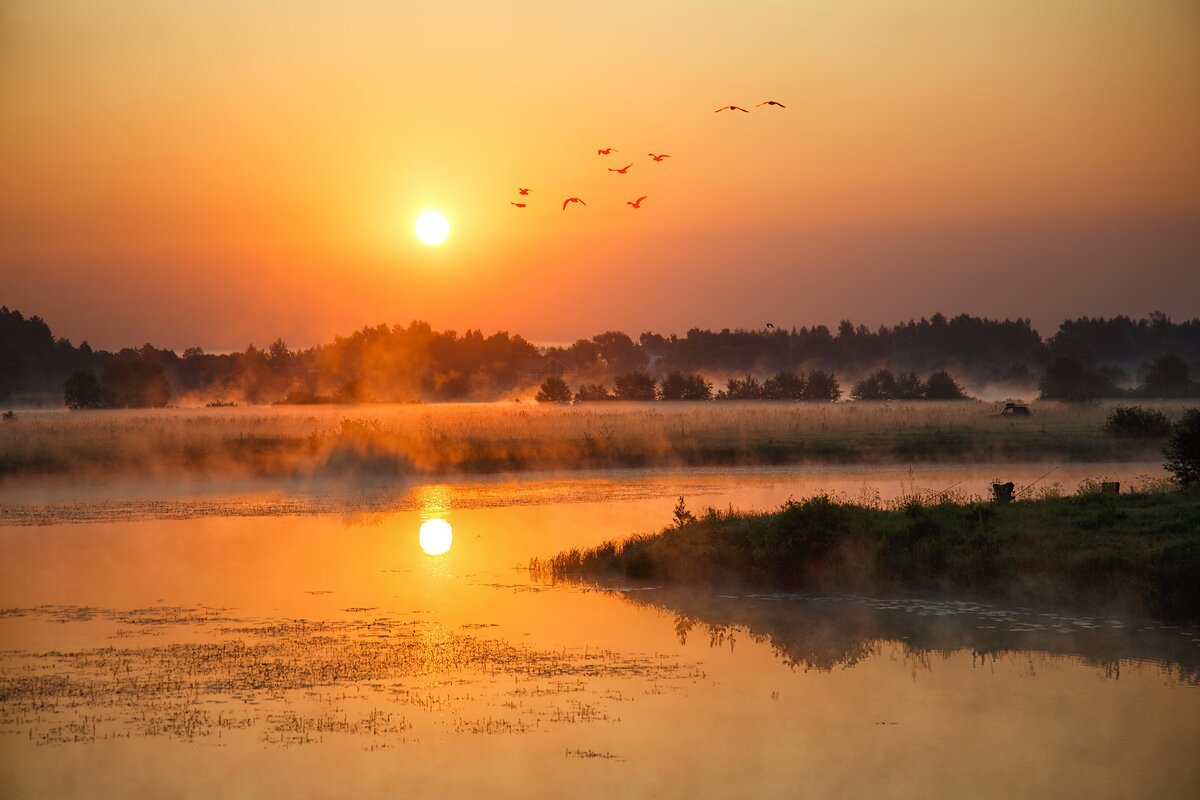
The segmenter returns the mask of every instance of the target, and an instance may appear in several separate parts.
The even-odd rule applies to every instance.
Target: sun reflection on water
[[[443,484],[431,484],[420,487],[417,491],[421,509],[421,523],[419,535],[420,547],[425,554],[432,556],[444,555],[451,549],[453,536],[451,524],[446,519],[450,510],[449,487]]]
[[[451,525],[443,518],[433,518],[425,521],[420,525],[419,540],[421,549],[428,555],[435,556],[443,555],[450,550],[453,538]]]

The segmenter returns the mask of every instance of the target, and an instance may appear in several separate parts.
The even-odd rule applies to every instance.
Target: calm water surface
[[[167,494],[159,487],[0,493],[0,795],[7,797],[837,797],[1195,797],[1200,787],[1200,628],[917,598],[836,598],[773,594],[725,595],[636,586],[587,587],[541,583],[524,568],[529,558],[665,525],[680,494],[690,504],[763,508],[825,488],[854,495],[871,486],[890,497],[919,488],[981,491],[992,478],[1032,482],[1045,466],[974,469],[750,470],[552,475],[403,486],[206,487]],[[1129,482],[1152,465],[1062,467],[1053,477],[1066,485],[1102,474]]]

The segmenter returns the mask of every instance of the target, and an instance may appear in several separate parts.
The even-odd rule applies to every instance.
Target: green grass
[[[913,499],[889,506],[863,506],[818,495],[762,514],[712,510],[651,535],[640,535],[585,551],[573,550],[532,566],[559,578],[593,579],[608,576],[681,584],[742,585],[774,589],[868,594],[910,592],[1007,599],[1013,601],[1200,619],[1200,492],[1160,492],[1122,495],[1089,494],[1021,501],[1002,506],[982,501],[924,503]]]

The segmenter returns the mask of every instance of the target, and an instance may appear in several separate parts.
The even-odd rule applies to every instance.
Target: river
[[[680,495],[690,507],[766,508],[822,490],[886,500],[922,491],[981,493],[992,479],[1066,487],[1100,475],[1128,483],[1157,465],[1064,465],[1048,476],[1043,465],[745,469],[534,474],[428,483],[160,486],[141,484],[4,490],[0,502],[0,782],[5,797],[742,797],[1195,797],[1200,786],[1200,628],[947,599],[827,597],[766,593],[723,594],[650,586],[553,584],[527,570],[529,559],[665,526]]]

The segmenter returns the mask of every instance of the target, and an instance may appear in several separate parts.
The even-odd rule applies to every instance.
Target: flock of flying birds
[[[584,200],[575,196],[566,198],[561,207],[565,211],[570,204],[575,203],[585,206],[588,205]],[[719,113],[723,111],[738,111],[744,113],[749,113],[748,109],[735,105],[728,105],[716,109],[713,113]],[[615,168],[611,167],[607,168],[609,172],[625,175],[633,165],[633,161],[623,167]],[[767,100],[760,103],[755,107],[771,106],[783,109],[787,106],[775,100]],[[661,153],[663,154],[647,153],[648,157],[655,162],[661,162],[667,158],[671,158],[671,154]],[[643,201],[648,197],[644,195],[633,200],[625,202],[634,209],[640,209]],[[612,147],[597,149],[597,156],[607,156],[619,151]],[[518,193],[522,198],[530,195],[531,189],[518,186]],[[512,201],[511,205],[519,209],[527,208],[528,202]]]

